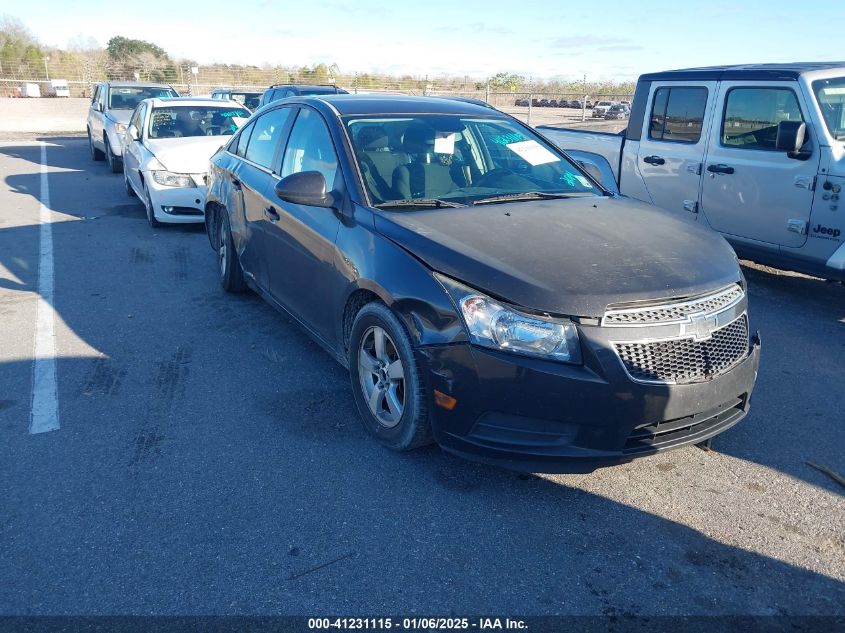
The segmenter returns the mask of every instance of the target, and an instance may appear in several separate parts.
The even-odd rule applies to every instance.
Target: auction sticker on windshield
[[[522,158],[533,166],[560,161],[560,158],[534,140],[528,140],[509,144],[505,146],[517,154]]]
[[[443,133],[437,132],[435,136],[434,149],[434,153],[443,154],[453,154],[455,145],[456,133]]]

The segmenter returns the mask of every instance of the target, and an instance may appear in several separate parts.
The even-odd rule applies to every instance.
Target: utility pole
[[[583,87],[582,108],[582,122],[586,121],[586,108],[587,96],[586,83],[586,73],[584,73],[583,78]]]
[[[48,67],[49,57],[44,57],[45,73],[47,82],[51,81],[50,80]]]

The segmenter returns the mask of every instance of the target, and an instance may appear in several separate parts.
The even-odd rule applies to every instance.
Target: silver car
[[[177,91],[167,84],[145,84],[130,82],[103,82],[96,86],[87,117],[87,129],[91,158],[96,161],[107,160],[112,172],[117,173],[122,172],[122,156],[124,132],[131,116],[138,103],[147,98],[156,98],[179,97]]]

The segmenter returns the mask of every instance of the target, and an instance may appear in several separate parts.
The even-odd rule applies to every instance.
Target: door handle
[[[644,157],[643,161],[646,163],[656,165],[661,165],[665,164],[665,159],[659,156],[653,155]]]
[[[264,209],[264,214],[271,222],[275,222],[279,220],[280,216],[278,212],[271,206]]]
[[[232,179],[231,177],[231,183],[233,187],[237,190],[241,190],[241,182],[237,179],[233,177]]]
[[[707,171],[712,173],[729,174],[734,174],[734,168],[724,164],[712,164],[707,167]]]

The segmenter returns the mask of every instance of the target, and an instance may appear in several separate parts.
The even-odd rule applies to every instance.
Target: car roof
[[[719,80],[742,79],[785,80],[795,80],[800,75],[806,72],[839,68],[845,68],[845,62],[805,62],[762,64],[751,64],[716,66],[671,70],[645,74],[639,78],[644,81],[675,80]]]
[[[173,89],[171,85],[167,84],[124,81],[107,81],[102,83],[111,87],[139,87],[150,88]]]
[[[271,88],[276,88],[274,89],[283,88],[310,89],[321,88],[325,88],[338,89],[338,86],[331,84],[275,84],[268,87]]]
[[[342,116],[376,114],[401,114],[424,113],[489,116],[494,115],[506,116],[489,106],[470,101],[438,97],[390,95],[380,95],[333,94],[314,96],[290,97],[284,100],[285,102],[316,103],[326,103]]]

